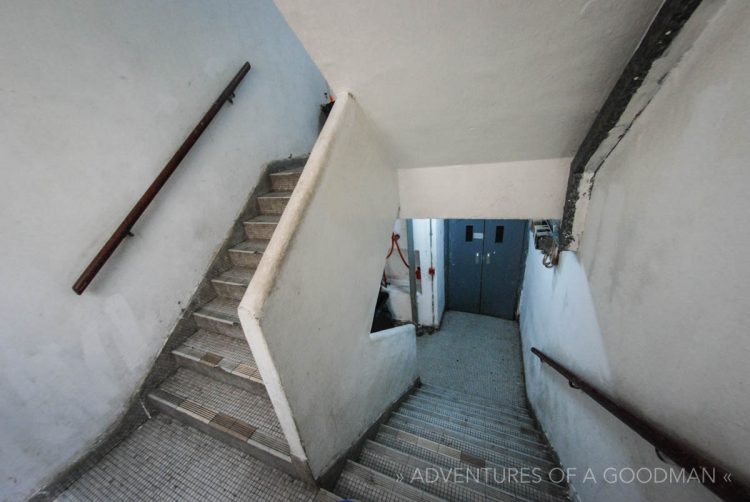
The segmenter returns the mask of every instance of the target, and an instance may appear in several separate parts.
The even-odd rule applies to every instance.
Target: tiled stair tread
[[[528,416],[532,415],[529,409],[525,404],[513,401],[505,402],[500,402],[481,399],[474,396],[467,397],[452,391],[446,391],[430,386],[423,385],[418,392],[428,394],[437,399],[441,399],[489,409],[508,410],[515,410]]]
[[[319,489],[315,497],[312,502],[339,502],[343,500],[342,498],[324,489]]]
[[[238,285],[247,286],[255,273],[255,269],[240,267],[233,267],[223,273],[218,277],[213,280],[215,281]]]
[[[383,474],[375,470],[355,462],[347,461],[345,468],[338,482],[334,492],[349,499],[367,502],[391,501],[398,502],[414,501],[441,502],[440,498],[431,495],[407,483],[399,482],[394,478]]]
[[[193,401],[210,410],[244,421],[276,442],[272,447],[287,455],[289,451],[288,446],[269,398],[265,395],[255,394],[216,380],[185,368],[181,368],[171,377],[161,384],[159,389],[173,395]]]
[[[414,435],[400,433],[389,428],[380,428],[375,441],[380,444],[387,446],[403,453],[420,459],[446,471],[450,469],[467,469],[487,468],[493,472],[502,473],[504,468],[522,468],[522,465],[500,465],[489,462],[457,449],[429,441]],[[514,482],[508,478],[504,479],[499,476],[487,476],[482,481],[491,486],[497,487],[500,491],[531,500],[560,500],[565,497],[564,488],[547,481],[530,484]]]
[[[519,426],[512,424],[495,422],[454,413],[449,410],[441,409],[429,409],[407,401],[403,403],[399,410],[407,414],[418,414],[432,417],[438,420],[457,424],[467,428],[473,429],[492,434],[494,433],[516,437],[532,443],[543,445],[546,444],[540,433],[532,427],[526,426]]]
[[[547,449],[546,444],[541,440],[535,439],[516,432],[496,430],[488,430],[432,414],[419,412],[401,407],[397,413],[402,416],[416,418],[425,422],[437,425],[446,429],[458,431],[486,441],[502,444],[512,444],[518,449],[522,451],[542,451]]]
[[[438,415],[455,420],[459,420],[468,424],[478,426],[490,430],[494,429],[518,431],[522,434],[536,438],[541,438],[541,431],[533,422],[516,419],[516,417],[483,415],[474,413],[466,409],[455,408],[424,400],[409,398],[403,402],[403,406],[408,408]]]
[[[263,253],[266,249],[269,242],[268,240],[256,239],[251,240],[246,240],[238,244],[229,250],[231,252],[259,253]]]
[[[472,429],[464,428],[455,424],[437,420],[430,417],[399,412],[393,414],[393,417],[404,420],[416,420],[423,424],[431,425],[452,433],[460,434],[463,437],[470,437],[475,440],[481,441],[489,445],[493,445],[500,448],[507,449],[533,456],[538,456],[544,458],[548,458],[548,449],[544,446],[521,441],[517,438],[513,436],[488,433]]]
[[[435,495],[452,500],[475,500],[480,494],[479,500],[524,500],[530,502],[556,502],[567,499],[565,495],[557,486],[527,483],[499,482],[503,473],[502,469],[491,471],[491,467],[480,460],[455,451],[440,453],[436,451],[439,445],[433,443],[420,447],[416,443],[404,446],[407,451],[379,442],[368,440],[365,445],[365,449],[360,460],[362,464],[393,476],[403,476],[405,482],[409,482],[417,471],[425,473],[430,471],[440,473],[442,480],[436,483],[416,484]],[[458,474],[456,478],[451,477],[457,473],[468,472],[470,468],[478,479]],[[482,469],[489,468],[492,474],[482,476]]]
[[[524,409],[528,409],[525,399],[521,397],[504,401],[495,400],[474,394],[467,393],[462,391],[450,388],[437,386],[433,384],[423,382],[420,387],[420,390],[428,391],[429,392],[457,398],[470,403],[480,405],[492,407],[503,407],[508,405],[512,406],[514,402],[521,402],[520,408]]]
[[[408,398],[422,402],[428,402],[435,405],[457,410],[461,410],[476,416],[485,416],[494,417],[500,420],[512,419],[521,422],[536,424],[536,420],[530,413],[512,408],[491,408],[459,402],[454,400],[444,399],[435,395],[420,391],[412,394]]]
[[[494,438],[490,441],[465,432],[445,428],[439,424],[429,423],[416,418],[394,414],[388,423],[394,427],[411,433],[426,437],[437,442],[449,445],[460,443],[473,446],[484,451],[488,455],[499,455],[499,457],[513,457],[541,467],[555,467],[547,449],[540,449],[530,448],[525,445],[520,445],[511,441],[500,441]],[[468,446],[461,448],[468,451]]]
[[[506,448],[498,448],[497,446],[457,435],[446,434],[438,428],[426,428],[416,423],[392,421],[381,427],[384,433],[395,434],[401,433],[411,434],[442,445],[453,448],[484,460],[489,463],[509,467],[537,467],[546,473],[557,466],[550,459],[538,458]]]
[[[495,423],[500,423],[529,428],[540,431],[534,419],[528,416],[522,416],[511,412],[493,411],[484,410],[480,408],[464,406],[455,403],[445,402],[439,402],[432,399],[423,394],[413,394],[404,402],[429,410],[435,409],[436,410],[441,409],[458,416],[475,418]]]
[[[292,191],[271,191],[259,196],[258,198],[290,198],[292,194]]]
[[[58,497],[59,501],[182,500],[228,501],[233,500],[313,500],[315,491],[300,481],[269,466],[247,454],[163,414],[159,414],[144,424],[109,453]]]
[[[285,176],[301,174],[303,170],[304,166],[302,167],[296,167],[280,171],[274,172],[276,173],[271,173],[270,176],[274,177],[281,176]]]
[[[249,347],[246,342],[247,341],[200,329],[179,347],[173,350],[173,354],[213,367],[217,367],[235,376],[262,383],[261,377]]]
[[[200,308],[195,312],[196,314],[236,324],[239,324],[239,317],[237,311],[239,305],[239,301],[222,297],[218,297]]]
[[[245,224],[277,224],[280,219],[280,215],[258,215],[250,220],[245,222]]]
[[[423,491],[441,500],[461,501],[468,500],[485,500],[481,493],[477,493],[465,484],[461,485],[457,483],[446,482],[440,479],[430,483],[424,483],[420,481],[417,471],[428,472],[423,469],[427,466],[398,453],[387,447],[368,441],[360,456],[358,463],[362,465],[394,479],[403,480],[394,487],[398,488],[402,486],[409,487]],[[420,500],[424,500],[424,495],[420,494]]]

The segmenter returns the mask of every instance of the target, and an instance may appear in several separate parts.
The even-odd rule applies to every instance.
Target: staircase
[[[366,441],[357,461],[348,460],[333,492],[339,497],[362,501],[433,501],[446,500],[555,501],[568,500],[568,489],[564,482],[556,483],[561,472],[553,469],[559,468],[550,447],[529,410],[524,405],[496,402],[435,386],[424,384],[408,396],[385,424],[381,425],[374,437]]]
[[[229,445],[244,451],[268,464],[296,475],[289,454],[289,448],[242,330],[237,313],[239,303],[247,288],[301,174],[302,167],[269,174],[272,191],[257,197],[258,216],[243,223],[247,240],[228,250],[228,257],[232,267],[211,280],[216,297],[192,313],[197,329],[193,335],[172,352],[179,366],[177,371],[148,396],[151,403],[164,413],[198,429]]]

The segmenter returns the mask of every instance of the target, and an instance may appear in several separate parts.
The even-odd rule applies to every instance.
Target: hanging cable
[[[392,233],[391,240],[391,247],[386,257],[386,258],[390,258],[393,253],[395,247],[397,250],[400,257],[402,261],[407,268],[410,268],[408,263],[404,256],[402,251],[398,242],[400,238],[400,234]]]

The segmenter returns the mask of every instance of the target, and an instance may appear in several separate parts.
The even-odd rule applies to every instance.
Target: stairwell
[[[60,500],[129,500],[151,491],[163,491],[166,478],[174,493],[163,492],[160,500],[194,498],[202,490],[224,499],[273,498],[293,498],[310,499],[316,492],[311,487],[267,467],[279,469],[297,478],[306,478],[291,458],[288,445],[240,324],[237,309],[304,168],[299,162],[287,169],[268,174],[271,191],[257,196],[257,216],[243,222],[246,239],[227,250],[226,262],[232,267],[210,280],[215,297],[189,312],[198,330],[171,352],[178,369],[147,395],[149,403],[164,414],[153,418],[111,452],[60,496]],[[233,477],[241,479],[249,473],[265,472],[266,481],[258,484],[258,480],[237,485],[232,482]],[[223,466],[218,472],[211,472],[215,466]],[[185,475],[192,477],[191,483],[186,483]]]
[[[148,396],[151,402],[163,412],[289,473],[297,474],[289,456],[289,448],[239,322],[237,308],[291,195],[302,168],[269,174],[272,191],[256,198],[260,215],[244,223],[247,240],[227,251],[233,267],[211,281],[217,297],[192,314],[199,329],[183,345],[172,352],[181,368]]]

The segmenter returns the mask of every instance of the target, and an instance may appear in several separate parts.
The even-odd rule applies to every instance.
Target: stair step
[[[535,449],[504,439],[493,438],[489,440],[459,431],[445,428],[437,424],[426,422],[417,418],[400,415],[394,412],[386,425],[450,446],[457,444],[463,445],[458,449],[471,452],[472,448],[478,449],[476,455],[480,453],[486,456],[491,456],[493,462],[503,464],[503,459],[512,458],[525,464],[532,464],[539,467],[551,469],[556,467],[548,448]]]
[[[241,327],[237,311],[239,306],[239,301],[233,299],[223,298],[219,297],[204,305],[199,309],[193,313],[194,320],[199,327],[206,330],[245,340],[244,333]]]
[[[442,499],[433,496],[417,488],[358,463],[348,460],[334,490],[336,494],[348,500],[354,500],[362,502],[380,502],[384,501],[393,502],[424,501],[429,502],[440,502]]]
[[[376,442],[435,465],[446,472],[452,469],[462,473],[470,469],[479,476],[481,482],[497,489],[506,494],[534,501],[541,500],[559,500],[566,497],[566,487],[552,483],[547,479],[548,471],[537,467],[516,463],[497,464],[454,448],[385,426],[381,426],[376,437]],[[513,481],[510,476],[512,472],[527,472],[526,482]],[[476,471],[483,468],[486,471]]]
[[[179,347],[173,350],[173,354],[180,365],[204,374],[210,377],[239,387],[254,393],[265,393],[266,390],[249,347],[246,341],[220,334],[203,330],[198,330]]]
[[[495,434],[511,436],[527,441],[533,444],[545,445],[546,442],[540,433],[534,428],[527,425],[516,425],[511,423],[494,421],[483,418],[470,417],[462,413],[444,408],[426,407],[421,403],[410,402],[408,400],[402,403],[398,411],[408,414],[417,414],[441,421],[448,422],[488,434]]]
[[[528,427],[539,430],[536,420],[530,416],[520,415],[513,411],[497,410],[490,410],[480,407],[466,405],[450,401],[438,399],[431,395],[423,393],[414,393],[408,397],[406,402],[411,402],[426,409],[442,409],[449,410],[455,413],[477,418]]]
[[[269,240],[245,240],[229,250],[230,259],[233,265],[238,267],[257,268],[268,244]]]
[[[223,273],[218,277],[211,280],[214,289],[219,296],[237,300],[241,300],[253,276],[255,269],[251,268],[235,267]]]
[[[510,502],[514,499],[502,493],[491,493],[487,486],[466,477],[460,483],[451,478],[451,472],[447,470],[441,470],[439,466],[367,439],[358,462],[363,465],[398,480],[403,484],[410,485],[443,500],[459,501],[468,500],[497,500]]]
[[[319,489],[315,497],[312,502],[339,502],[343,500],[342,498],[324,489]]]
[[[269,174],[272,190],[277,191],[293,191],[302,173],[303,168],[296,168]]]
[[[447,429],[461,432],[484,440],[506,442],[515,444],[517,448],[528,451],[548,450],[547,444],[542,440],[531,438],[523,434],[515,433],[511,431],[495,429],[488,430],[480,426],[473,425],[454,418],[426,412],[406,406],[403,406],[396,411],[403,416],[416,418],[425,422],[431,423]]]
[[[280,215],[261,215],[253,218],[249,221],[244,222],[245,233],[250,240],[270,240],[280,219]]]
[[[264,395],[248,392],[235,386],[221,382],[185,368],[181,368],[172,376],[163,382],[159,388],[149,394],[150,401],[161,411],[222,441],[226,444],[246,452],[271,465],[296,476],[297,472],[292,465],[288,446],[269,398]]]
[[[292,191],[274,191],[262,195],[257,198],[259,210],[260,210],[261,214],[268,215],[278,215],[282,214],[288,203],[292,195]]]
[[[500,402],[490,400],[448,389],[444,389],[423,383],[418,392],[428,394],[436,398],[455,402],[475,407],[480,407],[485,409],[496,410],[515,411],[531,418],[532,415],[528,407],[515,402]]]

